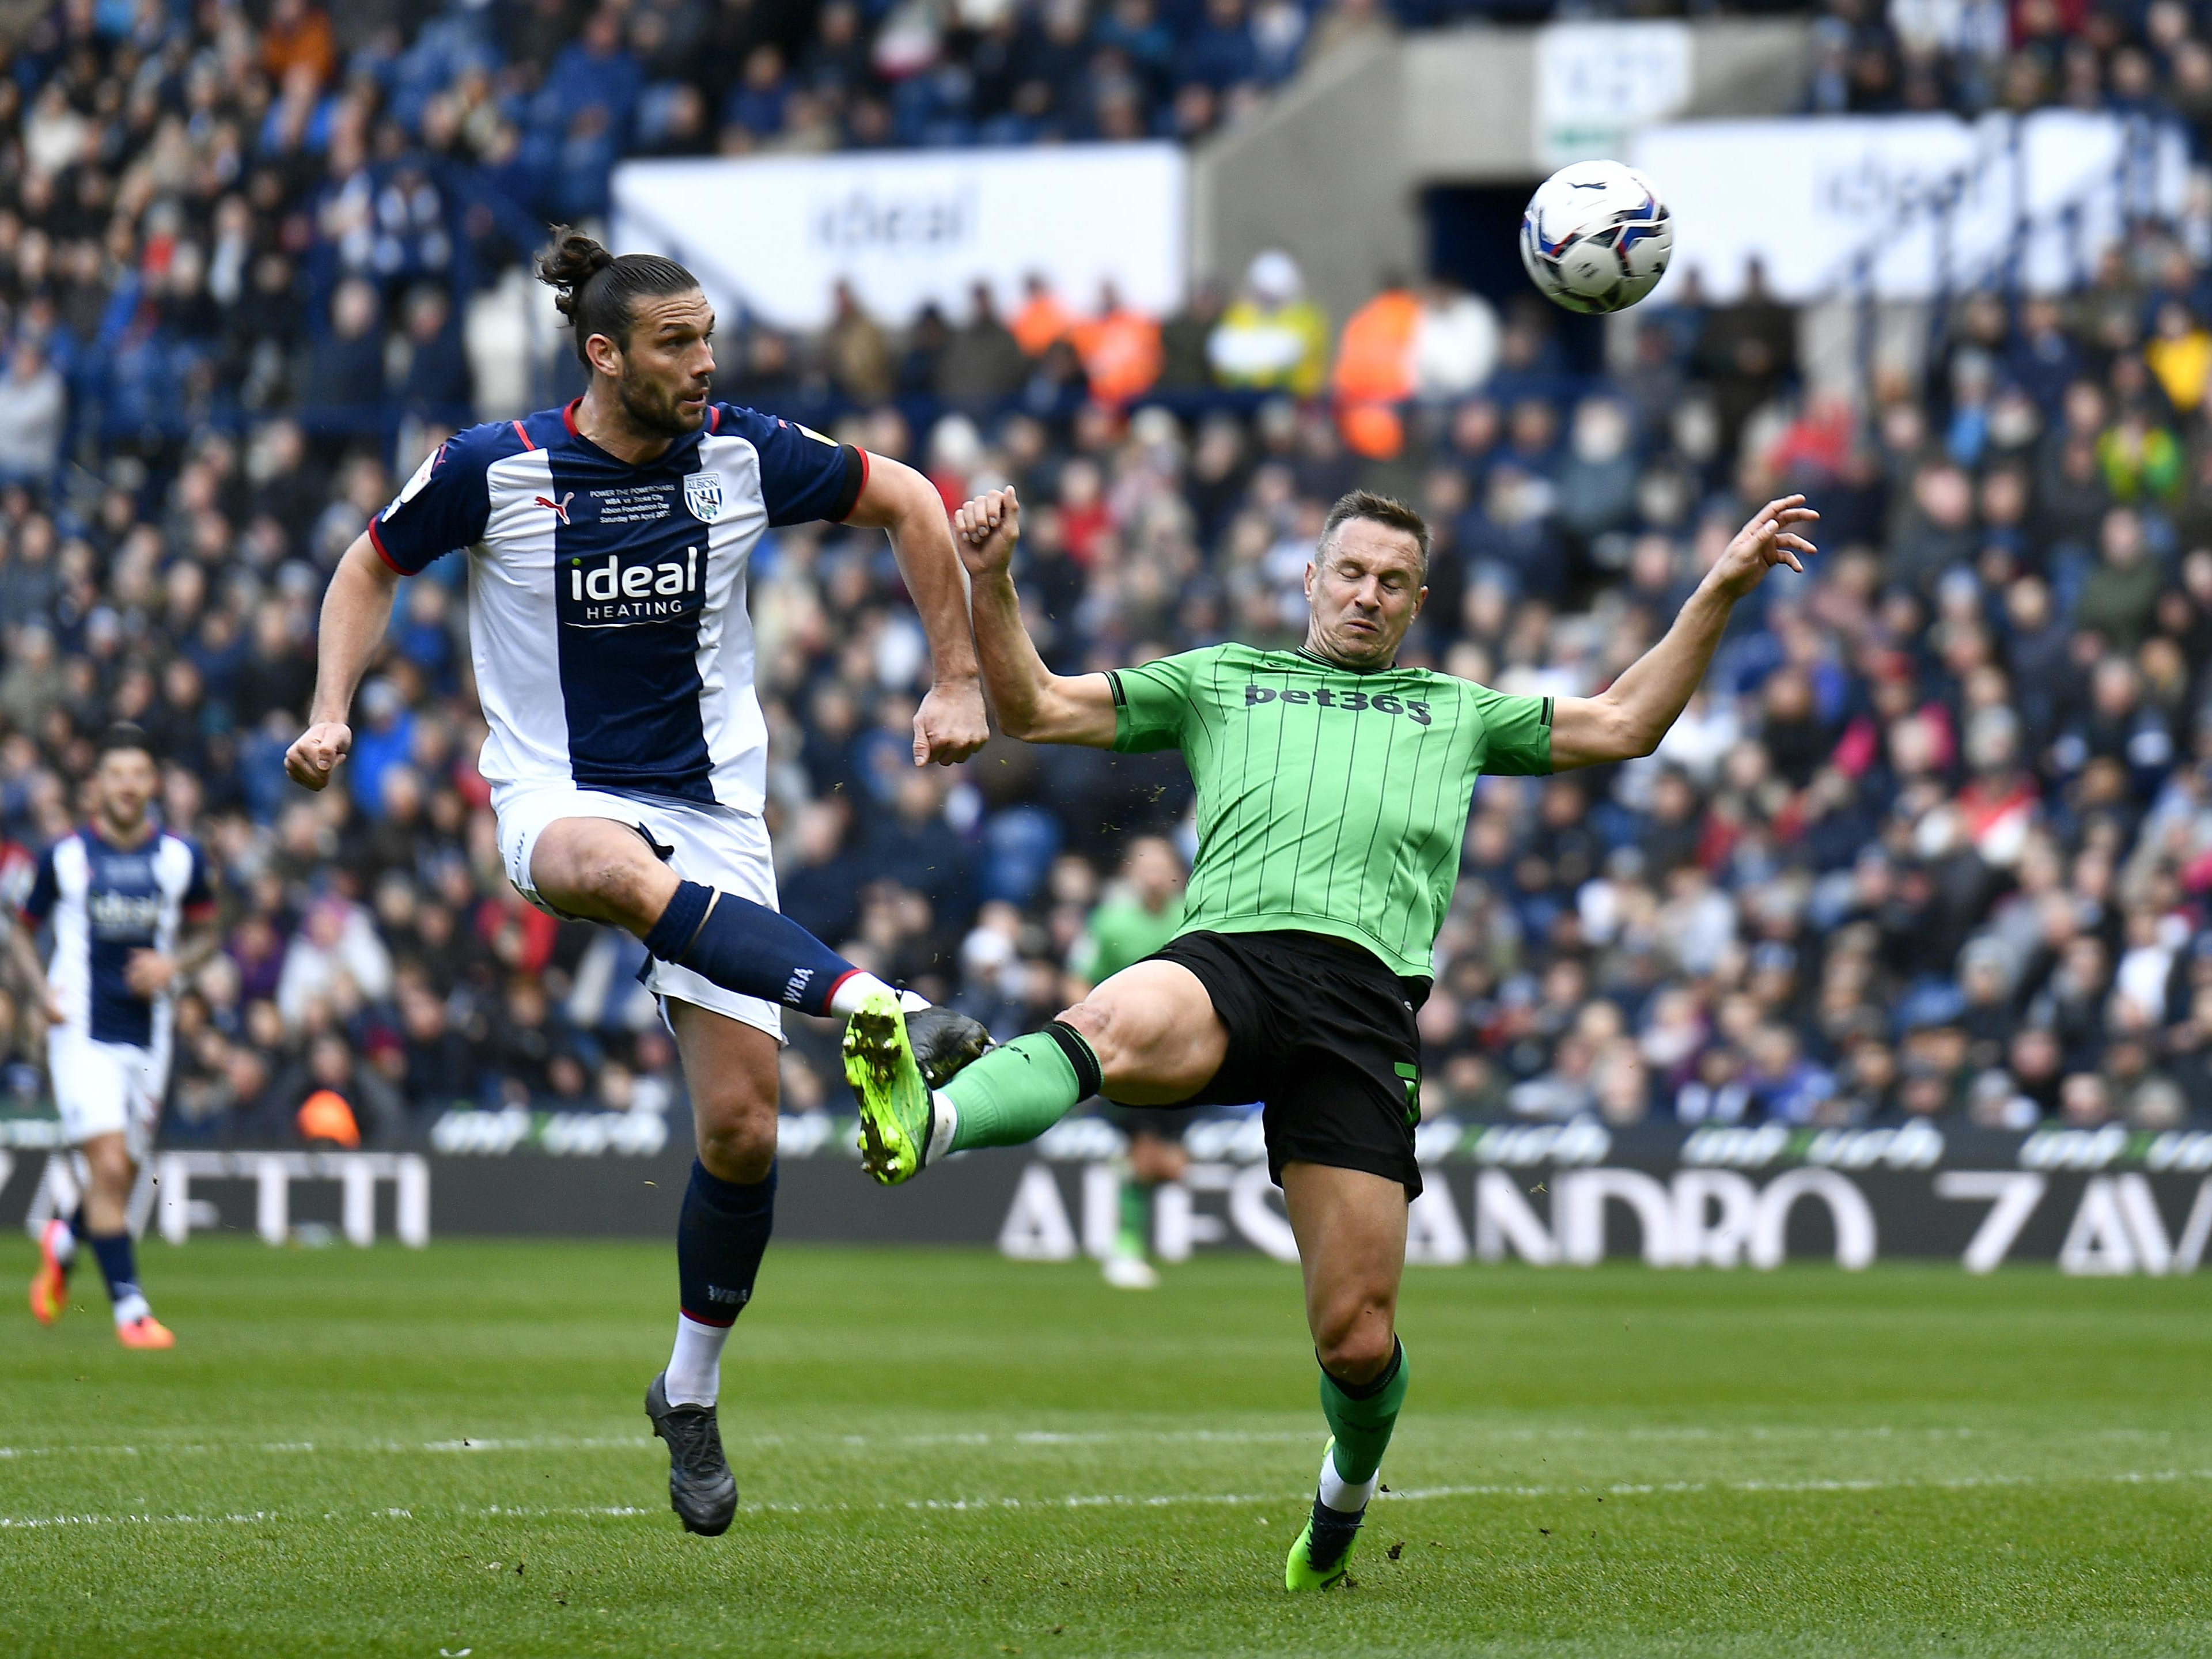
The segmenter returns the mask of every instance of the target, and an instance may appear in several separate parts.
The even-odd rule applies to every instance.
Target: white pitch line
[[[240,1453],[390,1455],[393,1454],[640,1449],[654,1444],[650,1434],[599,1436],[458,1437],[426,1441],[224,1443],[0,1446],[0,1460],[73,1455],[124,1456],[236,1455]],[[747,1435],[748,1447],[866,1446],[887,1444],[908,1448],[1156,1443],[1317,1443],[1324,1436],[1319,1429],[1276,1431],[1019,1431],[1006,1433],[951,1433],[876,1437],[837,1433]]]
[[[1613,1484],[1604,1486],[1471,1484],[1388,1490],[1377,1496],[1399,1504],[1466,1498],[1570,1498],[1585,1496],[1660,1496],[1724,1492],[1765,1495],[1820,1494],[1907,1490],[1945,1492],[2000,1487],[2168,1484],[2184,1481],[2212,1481],[2212,1469],[2167,1469],[2060,1476],[1993,1474],[1941,1479],[1694,1481]],[[786,1515],[899,1511],[980,1512],[1118,1508],[1295,1506],[1295,1497],[1274,1493],[1072,1494],[1055,1497],[920,1499],[855,1504],[754,1503],[739,1505],[746,1513]],[[252,1524],[292,1519],[347,1520],[340,1511],[290,1517],[277,1510],[216,1515],[131,1513],[0,1517],[0,1530],[105,1525]],[[659,1517],[665,1510],[628,1505],[528,1506],[489,1505],[482,1508],[425,1511],[421,1518],[410,1508],[391,1506],[367,1510],[354,1518],[371,1521],[446,1518]]]
[[[0,1461],[54,1456],[178,1456],[257,1453],[270,1455],[390,1455],[644,1449],[654,1444],[650,1435],[547,1435],[512,1437],[453,1436],[425,1441],[375,1440],[0,1446]],[[1324,1437],[1316,1430],[1142,1430],[961,1431],[871,1436],[830,1431],[749,1434],[744,1443],[751,1448],[864,1447],[1040,1447],[1127,1444],[1316,1444]],[[1558,1441],[1604,1439],[1706,1441],[1724,1432],[1703,1426],[1630,1425],[1617,1429],[1581,1424],[1547,1427],[1422,1424],[1419,1431],[1431,1443],[1543,1443]],[[1782,1442],[1867,1438],[2002,1441],[1988,1429],[1943,1426],[1901,1430],[1885,1425],[1858,1427],[1751,1425],[1725,1431],[1731,1440]],[[2172,1431],[2101,1430],[2078,1438],[2172,1441]]]

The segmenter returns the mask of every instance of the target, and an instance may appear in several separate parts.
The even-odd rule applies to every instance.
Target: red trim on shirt
[[[719,405],[709,404],[708,410],[708,429],[711,432],[719,432]]]
[[[395,573],[404,576],[414,574],[400,565],[389,552],[383,543],[377,525],[377,518],[373,516],[368,525],[368,533],[377,553]]]
[[[520,419],[515,419],[511,423],[517,435],[526,451],[533,450],[537,447],[532,441]]]
[[[563,407],[562,418],[568,432],[573,435],[581,435],[575,416],[575,412],[583,399],[580,396]]]

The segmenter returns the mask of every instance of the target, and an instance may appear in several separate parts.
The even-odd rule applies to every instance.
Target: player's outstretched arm
[[[0,916],[0,925],[7,928],[9,951],[21,987],[27,994],[25,1002],[50,1024],[60,1024],[62,1010],[52,990],[27,922],[21,918]]]
[[[915,719],[915,764],[956,764],[972,757],[988,740],[989,732],[959,565],[940,496],[922,475],[901,463],[872,454],[866,483],[846,523],[888,530],[895,556],[921,622],[931,653],[933,684]]]
[[[284,761],[289,776],[310,790],[322,790],[349,750],[353,736],[348,723],[353,695],[389,623],[399,574],[382,559],[365,531],[347,550],[333,574],[321,609],[318,642],[318,677],[307,731],[290,746]]]
[[[1023,623],[1018,594],[1011,576],[1011,562],[1019,533],[1019,504],[1012,488],[988,492],[965,503],[953,516],[953,532],[970,578],[975,635],[985,686],[1003,731],[1024,741],[1110,747],[1116,733],[1112,690],[1104,674],[1057,677],[1042,662]]]
[[[1792,527],[1818,520],[1801,494],[1768,502],[1741,531],[1706,574],[1664,637],[1597,697],[1560,699],[1554,711],[1551,758],[1554,772],[1650,754],[1681,713],[1709,666],[1735,604],[1755,589],[1771,568],[1782,564],[1802,574],[1803,561],[1817,550]]]

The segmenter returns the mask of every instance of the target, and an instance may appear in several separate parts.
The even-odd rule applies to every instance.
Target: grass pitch
[[[671,1334],[674,1270],[666,1246],[517,1244],[293,1251],[205,1240],[145,1251],[144,1279],[182,1346],[167,1356],[118,1350],[95,1284],[57,1331],[38,1330],[12,1287],[32,1263],[26,1247],[0,1249],[12,1312],[0,1311],[0,1654],[33,1656],[982,1655],[2044,1655],[2212,1653],[2212,1279],[2083,1282],[2023,1269],[1976,1281],[1951,1267],[1748,1273],[1416,1269],[1405,1295],[1413,1391],[1347,1591],[1291,1599],[1280,1582],[1323,1441],[1293,1272],[1253,1258],[1194,1261],[1150,1297],[1108,1291],[1088,1267],[1018,1267],[976,1253],[776,1249],[725,1364],[725,1431],[745,1501],[736,1527],[717,1541],[681,1534],[639,1403]]]

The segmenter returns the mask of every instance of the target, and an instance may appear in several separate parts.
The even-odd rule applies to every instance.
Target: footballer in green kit
[[[1117,891],[1093,911],[1067,964],[1071,973],[1085,988],[1093,987],[1159,951],[1183,929],[1185,872],[1175,847],[1165,836],[1146,835],[1135,837],[1127,847]],[[1201,1108],[1130,1108],[1107,1103],[1103,1115],[1127,1136],[1126,1153],[1114,1165],[1119,1183],[1117,1237],[1102,1261],[1103,1277],[1115,1288],[1141,1290],[1157,1287],[1159,1276],[1147,1258],[1153,1229],[1153,1196],[1161,1185],[1182,1180],[1190,1163],[1182,1138]]]
[[[1734,607],[1778,564],[1801,573],[1814,548],[1796,530],[1818,517],[1795,495],[1769,503],[1729,543],[1662,639],[1597,696],[1513,696],[1396,659],[1425,597],[1430,535],[1416,512],[1386,497],[1355,491],[1334,505],[1304,577],[1312,617],[1303,645],[1283,652],[1224,644],[1108,673],[1054,676],[1027,637],[1010,572],[1020,516],[1012,489],[971,500],[955,514],[985,685],[1003,730],[1017,738],[1134,750],[1181,748],[1196,784],[1198,845],[1179,932],[1164,948],[1106,980],[1042,1030],[988,1052],[933,1091],[915,1066],[894,999],[873,998],[848,1027],[847,1074],[860,1100],[864,1163],[879,1182],[902,1182],[952,1151],[1032,1140],[1092,1092],[1131,1108],[1260,1100],[1270,1164],[1297,1242],[1328,1440],[1310,1516],[1285,1565],[1287,1589],[1325,1589],[1341,1580],[1407,1388],[1410,1370],[1395,1323],[1410,1200],[1419,1195],[1419,1044],[1414,1016],[1431,982],[1433,945],[1454,887],[1474,781],[1482,772],[1534,775],[1650,754],[1680,714],[1709,665]]]

